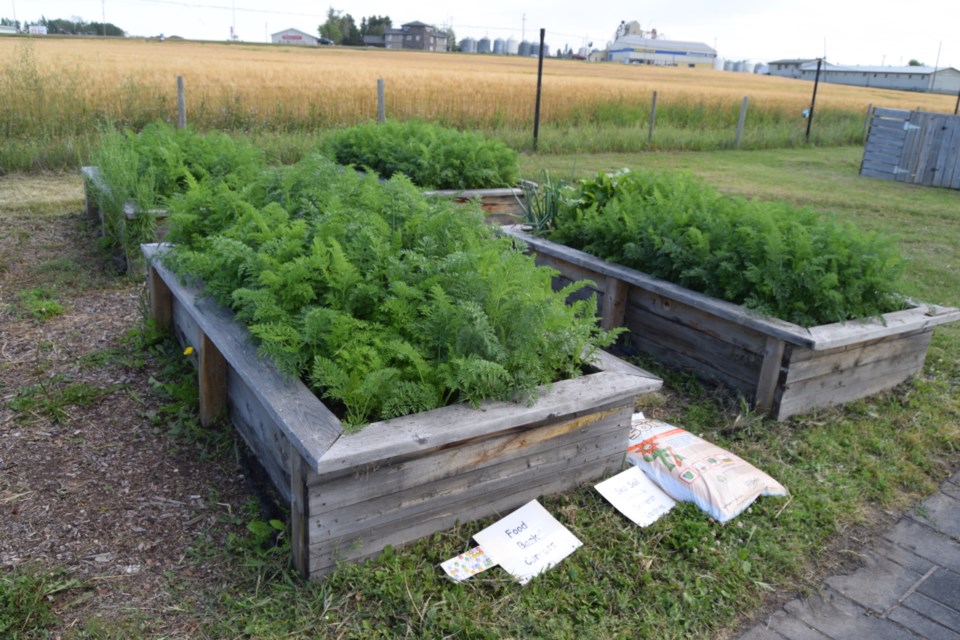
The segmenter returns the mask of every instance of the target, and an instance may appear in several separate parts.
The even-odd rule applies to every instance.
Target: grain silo
[[[505,53],[508,55],[517,55],[519,50],[519,43],[512,37],[507,39],[505,47]]]
[[[505,51],[505,41],[501,38],[496,38],[493,43],[493,53],[496,55],[504,55]]]
[[[723,63],[723,70],[726,71],[730,72],[734,71],[735,64],[734,61],[730,60],[725,60]]]
[[[757,64],[754,70],[754,73],[764,75],[770,75],[770,68],[768,64],[762,62]]]
[[[477,53],[482,54],[489,54],[491,51],[491,43],[489,37],[482,37],[477,42]]]
[[[526,57],[530,55],[531,49],[531,42],[524,40],[519,44],[518,51],[518,55]]]
[[[470,37],[466,37],[460,41],[460,50],[465,53],[477,53],[477,44],[476,40]]]

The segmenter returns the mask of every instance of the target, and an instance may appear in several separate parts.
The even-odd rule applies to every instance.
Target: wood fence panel
[[[860,175],[884,178],[903,182],[960,189],[960,116],[891,109],[878,108],[874,110],[861,164]]]

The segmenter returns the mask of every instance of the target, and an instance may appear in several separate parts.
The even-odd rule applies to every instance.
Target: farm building
[[[960,70],[951,67],[913,66],[847,66],[824,63],[821,68],[820,81],[832,83],[868,87],[910,91],[955,94],[960,90]],[[814,80],[816,76],[817,60],[782,60],[769,63],[771,75],[776,75],[807,80]]]
[[[12,35],[17,34],[17,29],[15,26],[7,25],[0,25],[0,35]]]
[[[704,43],[669,40],[632,34],[619,36],[607,49],[607,61],[662,66],[669,66],[713,69],[717,58],[717,51]]]
[[[317,46],[320,42],[320,37],[292,28],[281,31],[271,35],[271,39],[272,43],[281,44],[307,46]]]
[[[388,29],[384,31],[385,48],[390,49],[412,49],[430,51],[448,51],[448,37],[446,32],[440,31],[429,25],[418,21],[402,24],[401,29]]]

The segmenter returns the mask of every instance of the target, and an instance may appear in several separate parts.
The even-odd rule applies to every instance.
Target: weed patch
[[[53,609],[53,604],[58,594],[83,587],[80,581],[69,577],[65,571],[59,570],[50,571],[25,567],[20,567],[11,572],[0,574],[0,636],[14,640],[41,637],[45,637],[44,631],[57,621]]]
[[[39,321],[49,320],[64,313],[65,309],[55,298],[53,292],[45,288],[37,287],[17,292],[17,303],[12,310],[21,317],[29,317]]]

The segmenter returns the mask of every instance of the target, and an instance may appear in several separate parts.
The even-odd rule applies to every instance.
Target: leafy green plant
[[[517,153],[500,141],[487,139],[479,135],[423,122],[411,121],[405,122],[389,121],[381,124],[368,123],[332,133],[325,139],[325,147],[332,158],[340,163],[370,170],[385,178],[401,173],[407,175],[413,183],[423,188],[446,189],[475,189],[513,186],[519,178]]]
[[[14,640],[25,638],[36,637],[56,621],[51,604],[56,594],[81,587],[80,581],[66,576],[65,572],[61,570],[51,571],[21,567],[9,573],[0,573],[0,636]]]
[[[628,171],[581,181],[554,217],[555,228],[548,234],[552,240],[670,281],[693,290],[804,326],[810,326],[875,316],[905,307],[904,298],[897,292],[902,262],[891,239],[861,231],[852,224],[822,217],[815,212],[779,202],[766,202],[725,196],[688,175]]]
[[[20,314],[29,316],[39,321],[47,320],[62,314],[65,309],[54,297],[54,293],[43,287],[34,287],[17,293],[17,304],[16,309]]]
[[[143,128],[140,132],[109,130],[103,134],[98,150],[92,155],[91,162],[98,167],[102,183],[94,188],[95,197],[103,215],[104,240],[109,249],[122,251],[128,261],[139,261],[139,244],[156,240],[158,212],[167,207],[171,199],[198,182],[211,182],[231,188],[242,186],[255,177],[264,166],[261,152],[244,138],[233,138],[220,132],[212,132],[202,136],[190,127],[178,129],[162,121],[156,121]]]
[[[210,296],[231,307],[259,341],[261,351],[289,375],[301,377],[342,413],[345,423],[353,426],[460,402],[478,403],[485,398],[530,401],[537,386],[579,374],[585,358],[597,347],[609,344],[614,338],[596,327],[594,299],[565,305],[566,296],[581,285],[553,292],[550,270],[539,268],[511,240],[496,237],[479,210],[428,199],[402,175],[385,182],[339,166],[319,155],[291,167],[268,171],[242,194],[223,193],[214,184],[197,185],[174,205],[169,238],[178,244],[166,260],[180,275],[199,278]]]

